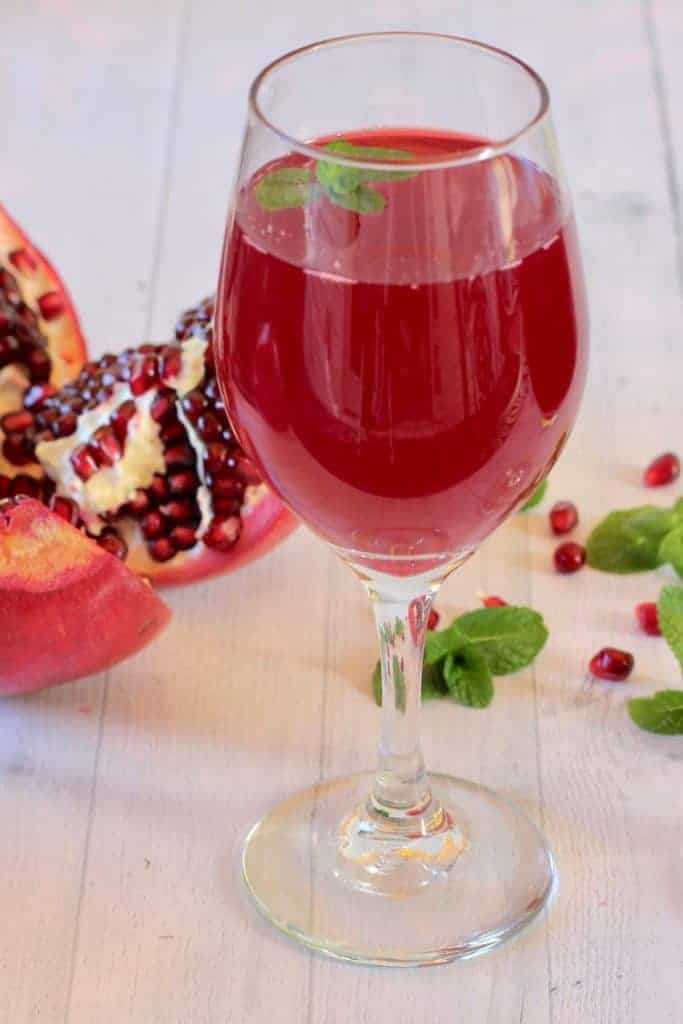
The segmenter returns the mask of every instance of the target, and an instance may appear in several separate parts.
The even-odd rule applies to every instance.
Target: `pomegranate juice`
[[[226,241],[224,289],[219,299],[219,369],[232,419],[243,444],[271,486],[313,529],[336,546],[361,553],[412,558],[461,551],[477,544],[529,493],[558,456],[576,414],[585,376],[587,337],[585,307],[574,229],[557,183],[531,162],[509,155],[367,182],[374,209],[351,209],[320,187],[315,163],[292,153],[258,171],[240,193],[234,225]],[[393,130],[344,136],[359,146],[397,147],[424,162],[452,157],[483,144],[482,140],[460,136]],[[311,195],[288,208],[266,208],[258,200],[258,185],[265,175],[284,166],[311,173]]]

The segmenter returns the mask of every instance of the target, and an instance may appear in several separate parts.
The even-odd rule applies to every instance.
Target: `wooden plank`
[[[6,0],[2,12],[0,84],[5,106],[0,144],[4,201],[61,269],[81,310],[96,353],[139,337],[146,317],[146,293],[155,234],[166,117],[174,66],[179,4],[146,5],[134,16],[112,1],[98,4],[96,17],[87,3],[40,5]],[[4,703],[0,713],[0,895],[3,922],[0,931],[0,1020],[16,1024],[35,1019],[61,1023],[65,1014],[94,791],[94,774],[99,747],[104,676],[41,695]],[[134,75],[128,61],[134,52],[140,56]]]

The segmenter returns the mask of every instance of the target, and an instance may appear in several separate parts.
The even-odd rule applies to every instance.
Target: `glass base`
[[[436,828],[427,835],[378,829],[365,808],[374,782],[374,773],[362,773],[312,787],[280,804],[250,831],[243,850],[242,868],[246,885],[259,910],[282,932],[331,957],[369,964],[399,966],[438,964],[492,950],[529,924],[545,906],[553,890],[555,875],[552,856],[540,832],[521,810],[483,786],[442,775],[429,776],[435,803],[444,808]]]

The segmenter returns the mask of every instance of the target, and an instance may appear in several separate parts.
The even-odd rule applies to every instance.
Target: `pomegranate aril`
[[[110,423],[117,438],[122,444],[125,440],[127,435],[129,421],[136,415],[136,406],[133,400],[128,400],[119,405],[110,418]]]
[[[440,620],[440,615],[437,610],[431,607],[429,614],[427,626],[428,630],[433,630],[437,627]]]
[[[19,474],[10,480],[9,495],[13,497],[17,495],[22,494],[36,499],[40,499],[42,494],[42,488],[41,481],[25,474]]]
[[[52,291],[40,296],[37,301],[42,318],[47,321],[51,321],[64,314],[66,308],[64,298],[60,292]]]
[[[171,532],[169,536],[179,550],[187,550],[193,547],[197,541],[196,534],[193,528],[186,526],[176,526]]]
[[[182,468],[189,468],[195,465],[195,454],[192,448],[188,445],[175,445],[166,449],[164,453],[164,459],[169,469]]]
[[[205,459],[205,466],[209,473],[216,474],[226,469],[230,455],[228,447],[224,443],[215,442],[207,445],[207,453]]]
[[[119,559],[124,560],[128,553],[128,548],[126,543],[117,531],[108,527],[103,530],[96,539],[98,545]]]
[[[87,481],[97,470],[98,466],[93,454],[87,445],[79,445],[72,452],[70,461],[75,472],[83,481]]]
[[[257,470],[252,461],[242,454],[237,457],[237,471],[246,484],[253,484],[257,485],[261,483],[261,478]]]
[[[169,475],[168,480],[168,484],[171,494],[176,495],[182,495],[195,491],[198,486],[199,482],[197,475],[193,471],[187,470],[183,470]]]
[[[140,527],[144,536],[149,539],[153,539],[161,536],[167,532],[167,522],[160,512],[154,510],[143,516],[140,523]]]
[[[235,477],[227,476],[220,476],[212,479],[211,484],[211,490],[213,495],[219,498],[231,498],[236,499],[242,497],[245,488],[243,482]]]
[[[208,547],[221,551],[226,551],[233,547],[239,538],[241,530],[241,521],[238,516],[231,516],[225,517],[217,516],[212,519],[206,532],[203,537],[203,541]]]
[[[122,457],[122,451],[119,442],[111,426],[104,426],[99,428],[94,434],[90,445],[90,449],[95,459],[99,466],[111,466]]]
[[[158,363],[156,357],[150,354],[143,357],[135,366],[132,370],[130,378],[130,388],[132,393],[136,396],[140,396],[154,386],[159,383],[158,370]],[[144,351],[144,346],[142,346],[139,351]]]
[[[554,561],[556,570],[561,573],[566,574],[573,573],[581,569],[585,562],[586,558],[586,549],[581,545],[574,542],[565,542],[557,547],[554,554]]]
[[[159,392],[152,403],[150,409],[150,413],[152,417],[156,422],[161,423],[174,413],[175,408],[174,395],[172,391],[166,389]]]
[[[591,674],[598,678],[613,681],[623,681],[628,678],[634,666],[634,658],[630,653],[616,648],[606,647],[597,652],[591,660],[589,666]]]
[[[170,491],[169,485],[166,478],[157,473],[153,477],[152,481],[149,487],[149,491],[159,503],[168,498]]]
[[[4,475],[5,474],[0,474],[0,499],[6,498],[8,496],[10,489],[10,478]]]
[[[189,420],[194,423],[200,416],[207,405],[207,401],[201,390],[195,389],[184,396],[181,403],[183,411]]]
[[[161,372],[162,380],[166,383],[173,381],[180,374],[182,366],[182,360],[180,350],[174,347],[167,347],[162,354],[161,367]]]
[[[494,595],[490,595],[482,597],[482,605],[487,608],[504,607],[508,606],[508,602],[500,596]]]
[[[32,411],[36,411],[42,408],[46,401],[57,393],[56,388],[47,383],[32,385],[25,394],[23,398],[23,403],[25,408]]]
[[[164,562],[169,560],[176,554],[178,549],[173,539],[169,536],[160,538],[151,542],[148,546],[148,550],[152,558],[158,561]]]
[[[241,500],[232,498],[213,498],[212,503],[212,507],[214,514],[222,516],[229,516],[238,515],[241,510],[242,504]]]
[[[177,499],[165,503],[159,507],[159,511],[162,515],[175,522],[186,522],[196,517],[198,511],[195,503],[187,499]]]
[[[27,367],[32,381],[39,382],[48,380],[51,370],[51,360],[48,353],[43,348],[33,348],[25,357]]]
[[[575,528],[579,521],[578,512],[576,505],[569,501],[559,501],[554,504],[549,513],[549,518],[552,531],[557,535],[562,535],[570,532]]]
[[[206,442],[210,442],[217,441],[222,438],[222,434],[223,428],[217,417],[212,412],[206,412],[199,417],[196,425],[201,438]]]
[[[135,491],[126,504],[126,512],[131,515],[138,518],[150,510],[151,506],[151,500],[148,494],[144,489],[140,488]]]
[[[160,438],[166,445],[184,439],[186,435],[185,429],[182,423],[175,418],[164,425],[160,433]]]
[[[56,437],[64,437],[72,435],[77,430],[77,414],[70,412],[60,417],[53,425],[52,430]]]
[[[22,274],[26,275],[34,273],[37,269],[38,265],[36,260],[32,253],[26,249],[19,249],[9,253],[9,259],[13,266]]]
[[[16,431],[23,432],[33,424],[34,418],[32,413],[24,409],[23,411],[13,412],[5,414],[0,421],[3,431],[8,432]]]
[[[80,517],[80,510],[77,504],[69,498],[59,495],[53,495],[49,502],[49,506],[52,511],[73,525],[77,524]]]
[[[647,634],[653,636],[661,636],[661,630],[659,624],[657,604],[654,602],[642,602],[636,606],[635,611],[641,629]]]
[[[657,457],[649,464],[644,473],[643,480],[645,486],[651,487],[664,486],[670,484],[678,478],[680,473],[680,461],[677,455],[671,452],[667,452]]]
[[[35,461],[34,450],[33,446],[29,438],[25,434],[17,432],[12,432],[5,437],[2,447],[2,451],[5,459],[13,465],[18,466],[23,466]]]

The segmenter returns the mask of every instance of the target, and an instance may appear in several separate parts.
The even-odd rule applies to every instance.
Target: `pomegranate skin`
[[[2,625],[2,657],[0,661],[0,696],[28,693],[103,671],[146,646],[170,620],[170,610],[147,583],[130,572],[123,563],[36,500],[25,498],[0,501],[0,621]]]

